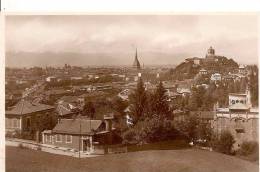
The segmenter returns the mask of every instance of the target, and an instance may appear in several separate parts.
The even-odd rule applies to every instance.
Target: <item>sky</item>
[[[134,59],[135,49],[137,48],[140,62],[149,65],[156,65],[177,64],[189,57],[205,57],[207,49],[211,46],[215,49],[216,54],[232,58],[239,63],[244,64],[258,64],[258,20],[257,15],[252,14],[244,15],[227,15],[222,14],[220,15],[62,15],[58,16],[52,15],[25,15],[10,15],[6,17],[6,24],[5,28],[6,40],[6,66],[14,67],[25,66],[43,66],[52,65],[63,66],[65,62],[74,65],[131,65]]]

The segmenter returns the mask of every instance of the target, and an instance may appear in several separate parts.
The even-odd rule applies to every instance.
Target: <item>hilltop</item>
[[[232,72],[237,69],[238,69],[239,66],[237,62],[235,62],[231,57],[230,59],[224,56],[218,56],[214,54],[207,54],[205,58],[200,58],[196,57],[190,58],[185,59],[185,61],[176,66],[176,68],[170,71],[171,75],[175,75],[176,79],[182,78],[185,79],[189,79],[193,78],[196,74],[198,74],[201,69],[204,69],[208,71],[208,73],[218,72],[219,73],[225,73]]]

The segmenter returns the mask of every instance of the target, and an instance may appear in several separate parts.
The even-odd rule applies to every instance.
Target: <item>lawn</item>
[[[91,158],[79,159],[66,156],[58,155],[32,150],[15,147],[6,147],[6,171],[11,172],[78,172],[82,171],[87,172],[101,172],[105,171],[120,172],[161,172],[159,171],[166,172],[168,171],[173,172],[258,172],[258,165],[238,158],[218,153],[194,149],[170,150],[155,150],[125,153],[126,154],[114,154]]]

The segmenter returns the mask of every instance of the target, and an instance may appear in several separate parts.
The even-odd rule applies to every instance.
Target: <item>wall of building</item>
[[[236,95],[232,96],[234,95],[229,95],[229,105],[235,104],[238,103],[247,104],[247,99],[246,95],[244,96],[234,96]]]
[[[58,141],[57,139],[57,135],[55,134],[48,134],[44,133],[43,138],[44,139],[43,142],[45,144],[53,145],[59,147],[63,147],[72,149],[79,150],[79,146],[81,147],[83,145],[79,145],[79,139],[80,139],[79,136],[75,135],[70,135],[60,134],[61,138],[61,141]],[[66,142],[66,137],[68,136],[72,138],[71,142]],[[81,142],[80,144],[82,144]]]
[[[238,149],[244,140],[245,141],[258,141],[258,118],[255,117],[251,118],[242,118],[237,116],[237,117],[230,118],[228,117],[217,117],[213,125],[214,125],[214,128],[218,135],[220,135],[222,131],[226,130],[230,131],[232,135],[233,135],[236,142],[234,145],[234,149]]]
[[[8,131],[21,130],[21,118],[13,116],[14,117],[6,117],[5,120],[5,127],[6,131]]]

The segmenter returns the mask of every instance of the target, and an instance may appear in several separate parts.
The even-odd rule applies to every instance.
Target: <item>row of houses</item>
[[[33,139],[44,144],[52,145],[58,147],[70,149],[76,151],[80,151],[86,154],[99,154],[106,153],[106,150],[109,145],[120,144],[122,141],[121,137],[118,135],[116,129],[113,127],[112,122],[114,118],[114,114],[103,114],[103,119],[94,120],[87,117],[74,112],[70,109],[60,104],[56,108],[53,106],[37,103],[32,102],[28,100],[23,99],[15,105],[11,110],[6,111],[5,116],[5,121],[6,135],[11,136],[19,137],[28,136],[28,135],[33,136],[29,139]],[[58,119],[55,123],[53,127],[46,128],[46,126],[43,120],[50,119],[56,115],[58,115]],[[59,101],[69,102],[65,99],[69,97],[64,97]],[[65,112],[71,114],[75,114],[72,116],[68,116]]]

